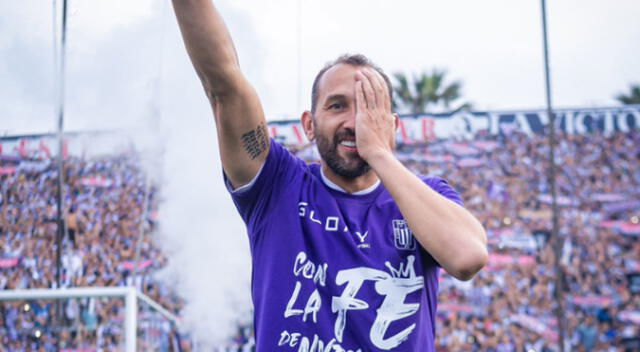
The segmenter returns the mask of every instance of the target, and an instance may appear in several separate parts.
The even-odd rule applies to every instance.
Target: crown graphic
[[[393,278],[412,278],[416,277],[414,268],[415,256],[410,254],[407,258],[406,266],[404,262],[400,262],[399,266],[397,269],[393,267],[389,261],[385,261],[385,266],[389,269],[390,273]]]

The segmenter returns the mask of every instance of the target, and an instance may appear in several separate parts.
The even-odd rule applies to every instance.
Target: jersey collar
[[[374,191],[379,185],[381,181],[379,179],[371,186],[363,190],[358,191],[353,193],[349,193],[344,190],[344,189],[327,178],[324,173],[322,169],[322,167],[320,167],[320,172],[322,180],[325,184],[326,186],[330,188],[347,194],[356,195],[365,195],[370,193]]]

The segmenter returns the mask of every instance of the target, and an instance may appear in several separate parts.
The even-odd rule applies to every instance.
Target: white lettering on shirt
[[[369,331],[369,338],[372,344],[381,350],[391,350],[407,340],[416,327],[415,323],[409,325],[393,336],[385,337],[391,323],[415,314],[420,308],[420,303],[405,303],[407,296],[412,293],[421,290],[424,286],[424,278],[415,274],[415,256],[409,255],[405,262],[400,262],[397,268],[387,261],[385,265],[389,272],[367,267],[357,267],[338,271],[335,280],[337,286],[344,286],[341,295],[331,297],[331,311],[337,315],[334,325],[335,344],[334,349],[343,342],[344,331],[348,324],[348,311],[355,311],[369,309],[369,303],[362,299],[357,297],[359,290],[366,281],[373,281],[375,290],[379,294],[384,297],[381,305],[376,310],[376,316]],[[301,281],[296,281],[294,289],[285,309],[284,316],[288,318],[301,315],[303,322],[311,321],[317,324],[317,314],[322,305],[322,299],[317,287],[309,296],[303,309],[295,308],[302,285]],[[326,263],[319,265],[312,262],[304,251],[300,251],[294,260],[293,271],[294,276],[310,280],[316,285],[325,286],[328,267]],[[306,337],[302,337],[300,341],[292,342],[293,336],[285,331],[281,337],[279,345],[289,344],[292,348],[297,345],[300,351],[323,351],[324,344],[314,338],[313,343]],[[363,241],[367,233],[357,235]]]

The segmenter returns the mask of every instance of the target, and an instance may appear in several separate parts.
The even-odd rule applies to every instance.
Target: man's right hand
[[[223,168],[233,187],[237,188],[251,182],[266,160],[270,145],[265,116],[257,94],[241,72],[232,39],[224,22],[211,0],[173,0],[173,5],[187,51],[208,97],[214,113],[221,159]]]

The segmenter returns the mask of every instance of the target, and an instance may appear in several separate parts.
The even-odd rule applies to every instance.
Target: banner
[[[491,268],[498,268],[504,266],[510,265],[527,266],[535,265],[535,258],[530,255],[515,255],[495,253],[489,254],[488,267]]]
[[[29,172],[40,173],[47,169],[50,166],[51,162],[49,161],[34,161],[24,160],[26,161],[21,161],[18,166],[18,170],[22,172]]]
[[[468,313],[472,313],[474,312],[474,308],[469,304],[449,303],[439,303],[437,306],[437,311],[440,312],[455,312]]]
[[[135,265],[135,261],[122,261],[119,266],[120,270],[133,270]],[[138,269],[143,269],[147,268],[153,264],[153,262],[150,258],[146,260],[138,261],[137,264]]]
[[[425,154],[423,159],[422,161],[429,163],[437,164],[450,162],[454,161],[454,157],[450,155],[439,155]]]
[[[616,231],[622,234],[636,237],[640,236],[640,223],[634,223],[618,220],[604,220],[599,223],[600,227],[611,229]]]
[[[490,152],[498,148],[500,145],[499,143],[495,141],[483,140],[481,140],[477,141],[471,142],[474,147],[483,151]]]
[[[511,316],[510,321],[517,323],[523,327],[533,331],[550,339],[554,342],[558,340],[558,333],[545,323],[534,317],[522,314]]]
[[[620,311],[618,314],[618,319],[622,320],[622,321],[631,323],[636,325],[640,325],[640,310],[623,310],[625,311]]]
[[[462,156],[476,156],[480,154],[480,150],[466,143],[453,143],[449,145],[448,144],[447,148],[450,152],[457,156],[461,157]]]
[[[480,166],[484,163],[481,159],[475,158],[465,158],[456,163],[460,167],[476,167]]]
[[[518,131],[529,135],[542,134],[549,122],[546,110],[518,110],[514,111],[462,111],[454,113],[401,115],[396,135],[397,142],[408,144],[431,142],[440,139],[472,140],[479,136],[489,136],[506,135]],[[640,104],[616,107],[561,109],[556,109],[556,130],[560,133],[569,134],[589,134],[597,131],[607,134],[618,132],[627,132],[640,128]],[[48,160],[57,156],[58,140],[55,134],[34,135],[0,138],[0,157],[15,157],[19,159]],[[97,153],[112,153],[115,145],[120,149],[129,143],[125,135],[112,132],[87,132],[85,133],[65,133],[63,145],[63,156],[78,155],[86,152]],[[299,120],[269,121],[268,126],[270,136],[285,145],[304,145],[309,143]],[[498,147],[497,143],[490,141],[473,141],[466,144],[454,144],[452,153],[459,155],[473,155],[481,151],[491,151]]]
[[[613,301],[611,297],[608,296],[591,295],[587,296],[571,296],[570,300],[575,304],[584,307],[606,307],[610,306]]]
[[[81,179],[80,178],[79,183],[86,186],[101,187],[108,187],[112,185],[113,181],[104,177],[85,177]]]
[[[52,135],[35,135],[31,136],[0,138],[0,155],[16,157],[21,160],[25,160],[29,159],[34,160],[47,160],[52,158],[52,151],[56,152],[58,149],[58,141],[56,137]],[[63,141],[63,156],[68,158],[69,137],[65,137]]]
[[[452,114],[428,114],[406,115],[401,116],[396,138],[398,142],[407,144],[428,142],[438,139],[444,139],[453,138],[461,140],[469,140],[481,135],[507,135],[516,131],[531,135],[544,133],[545,129],[549,122],[546,110],[522,110],[518,111],[482,112],[463,111]],[[640,127],[640,105],[627,105],[629,106],[594,108],[559,109],[554,110],[556,117],[556,129],[559,133],[572,134],[589,134],[597,131],[607,134],[618,132],[627,132]],[[298,120],[269,122],[270,135],[280,142],[287,145],[296,145],[308,143]],[[486,148],[496,148],[490,145]]]
[[[615,202],[605,203],[602,208],[604,212],[610,214],[628,210],[640,209],[640,200],[632,200],[628,201]]]
[[[571,197],[557,195],[556,198],[557,205],[562,206],[577,206],[578,204],[579,203],[577,199],[569,198]],[[540,202],[548,204],[552,204],[552,196],[549,194],[540,194],[537,198]]]
[[[112,154],[128,150],[131,146],[132,138],[137,138],[134,136],[130,137],[125,133],[110,131],[104,132],[83,132],[65,133],[63,138],[62,153],[63,157],[89,155],[97,155]],[[32,161],[41,160],[45,161],[53,159],[57,157],[59,148],[59,141],[56,134],[40,134],[36,135],[31,135],[7,137],[0,137],[0,160],[8,160],[21,161],[28,160]]]
[[[551,219],[552,217],[552,210],[550,209],[546,209],[536,210],[528,208],[526,208],[519,211],[518,215],[523,218],[536,220],[543,219],[541,220]]]
[[[533,236],[525,234],[517,234],[519,235],[507,236],[502,236],[498,242],[498,246],[501,248],[509,248],[522,250],[528,252],[532,252],[537,251],[538,245],[536,241]]]
[[[8,166],[4,167],[0,167],[0,175],[4,175],[11,174],[15,173],[17,169],[15,166]]]
[[[495,229],[491,229],[487,230],[487,234],[489,237],[498,236],[511,236],[516,234],[516,230],[512,227],[505,227],[503,228]]]
[[[15,266],[18,264],[19,260],[19,258],[0,258],[0,269],[10,268]]]
[[[640,236],[640,224],[628,223],[623,223],[623,224],[619,226],[619,231],[624,234],[629,235],[636,236]]]
[[[618,220],[604,220],[599,223],[599,226],[604,228],[615,229],[617,230],[621,225],[625,223],[624,221]]]
[[[623,260],[625,270],[629,273],[640,273],[640,260],[636,259],[627,258]],[[640,280],[638,280],[637,284],[640,284]]]
[[[627,200],[628,196],[624,194],[610,193],[599,193],[591,195],[591,198],[596,201],[603,202],[618,202],[622,201]]]

